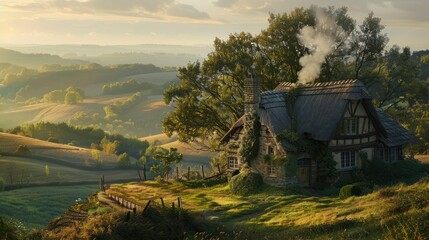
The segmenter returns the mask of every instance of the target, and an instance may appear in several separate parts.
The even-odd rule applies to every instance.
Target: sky
[[[390,39],[389,46],[395,44],[401,47],[409,46],[413,50],[420,50],[429,49],[429,0],[423,0],[314,0],[0,0],[0,44],[87,44],[110,45],[141,44],[205,45],[212,45],[215,38],[226,39],[229,34],[242,31],[258,34],[263,29],[267,28],[269,13],[287,13],[298,7],[307,7],[314,5],[322,7],[333,6],[337,8],[344,6],[348,8],[349,15],[355,19],[359,25],[372,10],[375,16],[382,18],[382,24],[386,25],[385,31]]]

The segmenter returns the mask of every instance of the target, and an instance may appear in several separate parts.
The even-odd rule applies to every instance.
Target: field
[[[31,228],[35,227],[40,228],[45,227],[48,222],[62,214],[67,208],[69,206],[75,203],[78,198],[85,200],[87,196],[93,193],[99,189],[99,185],[72,185],[74,186],[42,187],[38,187],[19,189],[8,191],[0,192],[0,196],[1,200],[0,209],[1,216],[9,217],[20,220],[27,228]]]
[[[316,196],[303,189],[296,189],[290,192],[277,188],[266,186],[262,193],[245,196],[231,195],[228,185],[223,184],[210,187],[201,186],[197,187],[181,182],[162,183],[152,182],[121,184],[112,185],[107,192],[143,206],[150,200],[159,205],[161,196],[169,207],[176,200],[179,195],[182,199],[183,207],[193,213],[196,218],[225,226],[230,231],[234,231],[239,237],[235,239],[401,239],[426,239],[429,235],[429,183],[426,179],[412,185],[398,184],[390,187],[378,188],[374,192],[364,196],[341,199],[336,196]]]
[[[31,138],[10,134],[0,133],[0,146],[4,156],[0,156],[0,177],[4,179],[7,185],[15,185],[20,186],[24,185],[51,184],[64,184],[88,182],[97,183],[101,176],[105,175],[107,181],[115,181],[127,179],[135,181],[138,177],[137,172],[134,168],[128,169],[116,169],[117,155],[101,153],[101,165],[97,165],[91,156],[91,149],[81,148],[62,144],[52,143]],[[19,145],[27,145],[32,154],[22,155],[14,155],[15,151]],[[49,174],[46,173],[46,165],[49,169]]]

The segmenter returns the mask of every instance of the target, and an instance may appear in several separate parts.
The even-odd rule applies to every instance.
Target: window
[[[345,135],[356,135],[358,131],[358,123],[357,118],[345,118],[344,121],[344,131]]]
[[[398,158],[398,160],[403,160],[403,150],[402,146],[398,146],[396,149]]]
[[[267,154],[273,156],[274,154],[274,149],[270,144],[267,149]]]
[[[390,153],[389,148],[380,148],[379,151],[379,156],[380,160],[384,161],[385,162],[390,162]]]
[[[235,157],[229,157],[228,160],[228,167],[232,169],[237,169],[239,168],[238,159]]]
[[[268,167],[267,171],[269,176],[275,176],[277,175],[277,171],[276,167],[272,166],[268,166]]]
[[[399,160],[403,160],[403,151],[402,146],[397,146],[399,147],[387,148],[379,148],[378,151],[379,155],[379,159],[387,163],[395,162]]]
[[[355,157],[355,152],[341,152],[341,168],[351,168],[355,167],[356,162]]]

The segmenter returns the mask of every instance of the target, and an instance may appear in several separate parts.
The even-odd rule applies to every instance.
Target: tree
[[[94,149],[92,150],[91,151],[91,155],[92,159],[96,162],[97,166],[100,167],[102,163],[101,154],[101,153],[98,149]]]
[[[321,66],[321,76],[315,81],[337,81],[356,77],[362,80],[362,71],[371,72],[374,68],[374,63],[382,53],[388,39],[386,35],[382,33],[383,27],[379,18],[375,18],[371,12],[360,27],[356,29],[354,20],[348,16],[346,7],[336,9],[332,7],[325,9],[313,7],[308,9],[298,8],[287,14],[271,14],[269,20],[269,27],[256,36],[247,33],[239,33],[231,34],[227,40],[214,39],[214,49],[201,64],[199,61],[178,69],[180,82],[171,86],[164,92],[164,101],[176,107],[163,121],[163,131],[170,136],[176,132],[181,142],[200,142],[208,150],[219,137],[224,135],[231,125],[243,115],[243,91],[244,79],[254,74],[261,76],[261,90],[272,90],[281,81],[296,82],[298,78],[298,73],[302,68],[299,60],[310,51],[309,47],[302,45],[297,36],[304,26],[315,26],[317,11],[321,12],[332,20],[336,24],[329,34],[333,41],[332,50]]]
[[[154,173],[159,175],[162,179],[167,180],[168,174],[171,169],[170,165],[174,163],[176,164],[181,162],[183,158],[183,154],[179,153],[176,148],[170,148],[168,151],[164,152],[159,152],[154,155],[154,159],[158,160],[159,162],[152,165],[150,169],[150,171]]]
[[[118,158],[117,165],[120,166],[129,166],[131,165],[131,161],[127,153],[122,153],[122,154],[118,156]]]
[[[375,61],[381,56],[386,45],[388,41],[387,35],[382,33],[382,30],[386,27],[383,25],[381,25],[381,19],[374,17],[374,13],[372,11],[359,27],[359,31],[354,32],[352,42],[351,49],[352,57],[354,57],[354,70],[355,74],[354,78],[359,80],[363,80],[364,82],[368,82],[367,78],[362,78],[362,70],[366,68],[371,69],[369,65]]]
[[[393,46],[390,50],[386,52],[384,57],[380,60],[379,65],[380,79],[378,85],[380,90],[376,92],[377,98],[377,107],[390,107],[405,99],[406,93],[410,91],[411,84],[417,77],[419,75],[417,61],[411,58],[411,53],[410,48],[407,47],[403,48],[401,53],[399,46]]]

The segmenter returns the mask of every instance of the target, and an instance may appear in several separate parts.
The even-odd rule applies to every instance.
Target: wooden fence
[[[113,201],[122,207],[131,210],[135,213],[139,211],[145,212],[149,206],[154,200],[153,199],[149,200],[148,201],[146,205],[144,207],[135,203],[131,202],[127,200],[112,194],[106,193],[107,198]],[[175,205],[175,202],[172,202],[172,206],[173,210],[177,206],[178,208],[182,208],[182,199],[181,197],[177,197],[177,205]],[[160,201],[162,205],[162,207],[165,207],[165,205],[163,197],[159,197]]]

